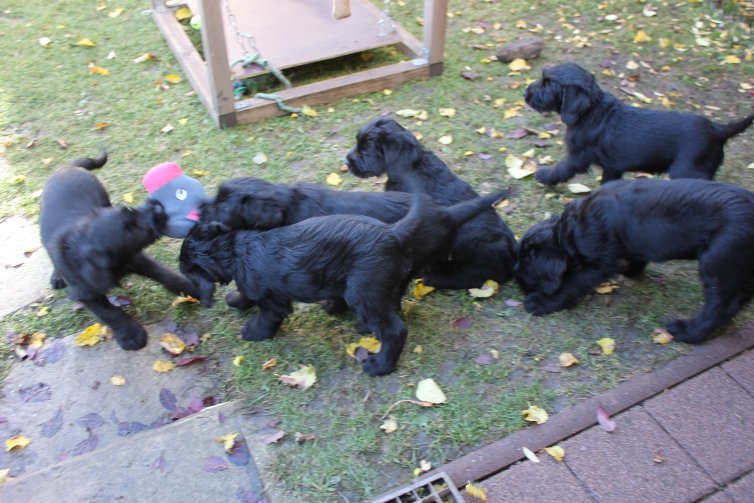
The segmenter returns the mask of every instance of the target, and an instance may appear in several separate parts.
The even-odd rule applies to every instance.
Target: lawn
[[[224,130],[215,129],[189,84],[180,68],[149,15],[147,1],[4,0],[0,17],[0,153],[9,167],[0,183],[0,218],[15,214],[37,219],[41,186],[53,170],[77,157],[94,155],[102,146],[111,150],[110,161],[98,174],[116,202],[144,200],[141,176],[153,164],[174,159],[212,191],[224,180],[239,176],[255,176],[282,183],[303,181],[323,184],[333,171],[343,178],[338,190],[381,190],[381,184],[339,171],[359,127],[381,114],[390,114],[415,133],[458,174],[481,193],[508,186],[514,193],[500,214],[519,237],[532,224],[561,211],[564,203],[577,197],[565,184],[549,190],[528,177],[516,179],[507,172],[511,161],[533,158],[544,164],[563,158],[563,127],[556,116],[545,117],[524,106],[521,92],[545,65],[571,60],[593,71],[602,87],[635,106],[693,112],[727,123],[754,109],[754,72],[751,30],[733,2],[723,2],[720,10],[709,2],[643,2],[467,1],[451,1],[448,21],[445,70],[442,76],[314,107],[316,115],[288,116]],[[413,478],[422,459],[436,466],[527,425],[521,411],[534,404],[552,414],[689,351],[685,344],[655,345],[651,333],[674,316],[692,314],[702,302],[694,263],[677,262],[650,266],[644,278],[616,279],[613,293],[592,295],[572,309],[541,318],[531,317],[518,304],[523,296],[515,284],[504,284],[494,297],[477,299],[463,291],[434,292],[419,301],[407,293],[404,314],[410,337],[395,374],[370,379],[344,348],[359,339],[352,315],[328,316],[317,305],[298,305],[276,339],[255,344],[236,340],[244,317],[219,302],[210,309],[188,306],[169,307],[173,298],[149,281],[133,278],[118,292],[133,300],[129,312],[147,324],[173,318],[181,327],[211,334],[203,349],[219,362],[228,383],[227,396],[249,400],[257,408],[280,418],[278,428],[287,434],[273,447],[271,486],[294,501],[360,501]],[[34,307],[3,318],[1,328],[21,332],[44,331],[50,336],[69,336],[94,321],[88,312],[75,312],[60,291],[45,301],[50,313],[39,318]],[[754,189],[752,130],[730,140],[718,179]],[[493,58],[497,46],[532,35],[545,39],[543,55],[529,62],[530,70],[514,71]],[[399,428],[389,434],[380,428],[392,403],[414,398],[418,381],[432,377],[447,395],[447,403],[429,408],[404,401],[389,410]],[[290,75],[294,82],[397,58],[395,51],[384,50]],[[421,1],[392,2],[392,14],[408,30],[420,35]],[[313,365],[319,381],[307,390],[287,388],[277,378],[303,365]],[[180,241],[166,238],[149,248],[151,253],[175,267]],[[575,367],[557,368],[558,355],[569,351],[581,361]],[[616,353],[605,356],[595,342],[607,336],[616,340]],[[597,169],[572,181],[597,189]],[[750,307],[727,330],[753,319]],[[427,112],[413,118],[398,114],[407,109]],[[278,365],[265,371],[261,365],[274,357]],[[234,356],[245,357],[239,367],[230,364]],[[314,437],[297,443],[295,432]],[[133,62],[147,52],[157,58]],[[452,143],[437,141],[451,135]]]

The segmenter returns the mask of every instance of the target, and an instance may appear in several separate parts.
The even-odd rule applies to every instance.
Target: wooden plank
[[[223,32],[224,28],[223,14],[220,4],[215,0],[201,0],[199,4],[199,12],[202,22],[202,41],[209,83],[210,97],[213,105],[212,109],[215,116],[227,116],[235,112],[235,99],[233,94],[226,42]]]
[[[429,65],[416,65],[412,62],[407,61],[310,84],[282,91],[276,94],[289,106],[316,105],[331,102],[345,97],[368,92],[373,92],[399,85],[410,80],[429,77]],[[247,123],[286,114],[280,111],[274,101],[251,98],[237,103],[237,118],[239,123]]]
[[[447,8],[448,0],[424,0],[424,30],[423,41],[424,47],[429,48],[428,60],[432,68],[432,75],[435,76],[442,73],[442,64],[444,60],[444,52],[447,21]]]
[[[154,20],[187,77],[200,100],[217,125],[217,118],[209,85],[209,77],[206,66],[196,49],[176,19],[173,10],[165,7],[163,0],[153,0],[152,16]]]

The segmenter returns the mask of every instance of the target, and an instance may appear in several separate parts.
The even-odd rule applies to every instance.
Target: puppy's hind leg
[[[259,307],[259,313],[254,317],[247,320],[244,325],[241,333],[243,340],[254,341],[259,341],[273,338],[285,318],[292,313],[293,309],[291,303],[286,299],[270,297],[268,293],[262,300],[254,301]]]
[[[372,377],[389,374],[396,369],[398,359],[404,347],[407,337],[407,328],[397,313],[393,312],[377,315],[377,317],[369,320],[369,324],[380,341],[381,345],[380,351],[376,355],[371,355],[363,362],[363,371]]]
[[[129,271],[152,279],[160,283],[169,291],[178,295],[186,294],[198,299],[201,298],[201,292],[186,278],[182,275],[168,268],[144,253],[138,253],[129,263]]]
[[[80,300],[101,322],[110,327],[120,347],[125,350],[138,350],[144,347],[147,342],[147,334],[145,329],[137,322],[120,309],[112,305],[104,295],[96,295],[92,297]]]
[[[540,168],[536,170],[535,177],[537,181],[545,185],[552,186],[570,179],[578,173],[584,173],[588,171],[591,162],[575,157],[570,156],[559,162],[552,168]]]

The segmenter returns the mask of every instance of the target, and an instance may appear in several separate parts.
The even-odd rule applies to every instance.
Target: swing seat
[[[419,41],[398,24],[392,33],[380,35],[380,21],[383,16],[382,10],[369,0],[350,0],[351,16],[337,20],[332,16],[332,0],[227,0],[241,32],[252,35],[261,56],[279,70],[320,62],[382,47],[394,46],[409,58],[405,61],[295,87],[275,93],[288,105],[295,106],[323,104],[351,95],[393,87],[412,79],[429,77],[442,73],[447,6],[447,0],[425,0],[423,42]],[[218,126],[222,127],[259,120],[284,114],[273,101],[253,98],[235,101],[231,81],[269,73],[268,69],[256,64],[229,67],[229,63],[243,59],[244,53],[224,6],[224,0],[171,0],[169,7],[164,0],[152,0],[154,19],[199,97]],[[182,5],[188,6],[192,13],[201,17],[203,60],[175,16],[175,11]]]

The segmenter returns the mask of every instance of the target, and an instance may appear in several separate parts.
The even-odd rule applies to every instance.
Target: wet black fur
[[[422,146],[412,133],[390,118],[381,117],[361,128],[356,137],[356,144],[346,157],[349,171],[360,178],[387,174],[386,191],[411,192],[409,177],[418,177],[420,183],[416,186],[438,203],[447,206],[478,197],[470,185],[453,174],[446,164],[433,153]],[[510,279],[515,261],[517,244],[514,235],[493,208],[488,208],[459,229],[451,250],[451,260],[435,265],[422,274],[425,283],[438,288],[460,289],[480,287],[486,280],[492,279],[500,283]]]
[[[499,199],[501,195],[476,199],[450,208],[430,205],[422,194],[415,194],[411,208],[404,218],[393,224],[388,224],[367,216],[353,215],[333,215],[310,218],[294,224],[265,231],[243,230],[232,231],[221,223],[204,223],[195,227],[184,241],[180,256],[180,270],[198,286],[203,304],[211,303],[215,282],[225,284],[233,280],[237,285],[239,307],[259,306],[259,313],[246,321],[241,334],[245,340],[261,340],[273,337],[284,319],[291,313],[293,301],[311,303],[325,300],[350,308],[355,312],[359,324],[375,334],[381,342],[381,350],[363,362],[364,371],[371,376],[387,374],[394,370],[407,337],[407,328],[399,316],[401,299],[414,269],[447,254],[457,229],[466,221]]]
[[[661,262],[674,259],[698,260],[700,277],[704,290],[704,306],[694,318],[673,320],[666,327],[676,340],[691,343],[701,343],[710,337],[714,331],[732,319],[754,296],[754,194],[740,187],[711,181],[685,179],[675,181],[649,180],[610,182],[590,196],[567,205],[563,213],[531,227],[521,239],[516,279],[526,294],[525,309],[532,314],[543,315],[563,309],[573,304],[599,284],[619,273],[629,276],[639,275],[648,262]]]
[[[541,78],[527,87],[524,93],[526,103],[538,112],[557,112],[567,127],[566,136],[567,157],[552,168],[540,168],[535,174],[537,181],[547,185],[554,185],[568,180],[577,174],[586,172],[593,163],[603,168],[602,183],[618,179],[627,171],[658,173],[668,172],[671,178],[696,178],[712,180],[724,157],[724,147],[727,140],[748,128],[754,119],[754,113],[739,121],[728,124],[717,124],[702,116],[687,113],[653,110],[626,105],[611,94],[601,90],[591,73],[574,63],[567,63],[544,69]]]
[[[104,154],[98,159],[85,158],[74,161],[72,166],[59,169],[47,181],[42,194],[40,221],[41,239],[53,263],[54,269],[51,279],[52,288],[59,289],[68,286],[68,294],[71,299],[80,301],[95,314],[100,321],[111,328],[118,343],[123,349],[138,350],[146,345],[147,335],[143,327],[120,309],[110,304],[105,293],[116,285],[123,276],[134,273],[154,279],[176,294],[183,293],[196,294],[193,285],[178,273],[171,271],[141,251],[158,239],[166,227],[167,219],[161,204],[152,200],[136,208],[112,206],[104,186],[89,170],[97,169],[106,163],[108,155]]]

